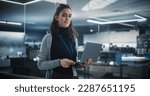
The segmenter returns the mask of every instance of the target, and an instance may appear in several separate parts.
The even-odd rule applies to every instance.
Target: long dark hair
[[[54,35],[58,34],[58,27],[59,29],[58,25],[58,21],[56,21],[55,16],[58,16],[62,10],[66,8],[71,9],[69,5],[65,4],[60,4],[57,8],[53,18],[53,20],[50,27],[50,32],[51,30],[52,35]],[[77,36],[77,32],[74,30],[73,25],[71,20],[69,27],[67,28],[68,30],[68,36],[73,40],[74,40],[74,36]]]

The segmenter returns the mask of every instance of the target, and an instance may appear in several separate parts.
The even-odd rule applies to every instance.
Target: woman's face
[[[58,21],[58,26],[61,27],[65,28],[69,27],[69,26],[71,22],[72,17],[72,13],[71,9],[67,8],[66,8],[62,10],[58,16],[55,16],[56,21]]]

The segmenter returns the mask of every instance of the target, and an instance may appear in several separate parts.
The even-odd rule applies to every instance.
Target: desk
[[[100,64],[95,63],[91,65],[84,68],[83,73],[84,71],[83,75],[84,73],[84,79],[88,79],[91,78],[95,79],[98,78],[96,79],[104,78],[102,77],[106,78],[106,77],[103,77],[107,74],[105,73],[112,73],[115,71],[113,71],[115,68],[116,71],[115,72],[117,72],[118,73],[119,71],[119,76],[115,77],[114,78],[117,78],[118,78],[118,79],[123,77],[123,71],[122,71],[124,67],[128,66],[126,65],[110,65],[103,63],[104,64],[98,63]],[[111,77],[114,75],[112,74],[112,76],[107,78],[112,78],[114,77]]]
[[[120,75],[120,67],[115,65],[116,66],[101,64],[103,65],[92,64],[94,65],[90,65],[88,68],[88,71],[87,69],[85,73],[84,71],[84,78],[86,79],[90,79],[88,78],[93,79],[120,79],[121,78]],[[118,74],[114,74],[114,72],[116,73]],[[126,78],[128,77],[123,77]]]
[[[111,73],[116,72],[120,74],[116,74],[118,75],[117,76],[118,80],[120,78],[130,78],[137,79],[144,78],[148,78],[149,74],[148,73],[149,70],[147,66],[149,66],[150,62],[150,59],[145,57],[141,57],[132,56],[128,57],[122,57],[122,61],[126,61],[135,62],[131,64],[133,65],[131,65],[125,62],[120,62],[120,64],[108,65],[110,64],[105,64],[105,62],[101,62],[95,63],[89,66],[85,67],[83,71],[84,71],[84,78],[93,78],[89,76],[91,76],[94,74],[99,74],[100,72],[100,75],[95,75],[93,76],[96,76],[96,78],[103,76],[103,71],[104,73],[109,72],[113,72]],[[107,69],[102,69],[102,68],[106,68]],[[116,78],[115,76],[114,78]],[[119,78],[118,76],[119,75]]]
[[[41,77],[32,76],[26,75],[17,74],[6,72],[0,71],[0,78],[3,79],[45,79]]]
[[[27,59],[27,57],[13,56],[14,57],[10,57],[10,62],[12,70],[12,73],[21,74],[25,75],[29,75],[30,71],[28,67],[27,69],[25,62]]]
[[[133,56],[130,56],[126,57],[122,57],[122,61],[133,62],[134,62],[135,65],[139,64],[140,65],[145,65],[146,67],[146,78],[148,78],[149,74],[148,75],[149,70],[150,58],[144,57]]]

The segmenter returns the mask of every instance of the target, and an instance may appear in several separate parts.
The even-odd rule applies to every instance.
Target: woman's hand
[[[74,61],[66,58],[60,60],[60,64],[63,68],[67,68],[71,65],[74,65],[76,63]]]
[[[82,66],[80,67],[84,67],[92,64],[93,62],[92,58],[87,59],[83,64],[79,64]]]

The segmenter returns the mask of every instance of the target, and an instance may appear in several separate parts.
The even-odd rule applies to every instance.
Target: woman
[[[69,79],[74,78],[74,65],[78,65],[74,62],[76,62],[77,52],[76,48],[77,44],[77,39],[74,31],[72,25],[72,11],[69,5],[61,4],[57,7],[57,8],[53,18],[52,25],[51,23],[50,29],[51,33],[49,33],[46,35],[44,37],[42,41],[42,42],[39,54],[38,67],[41,70],[51,70],[52,68],[52,77],[50,78],[57,79]],[[93,60],[89,59],[85,62],[86,63],[80,66],[85,66],[91,64]]]

